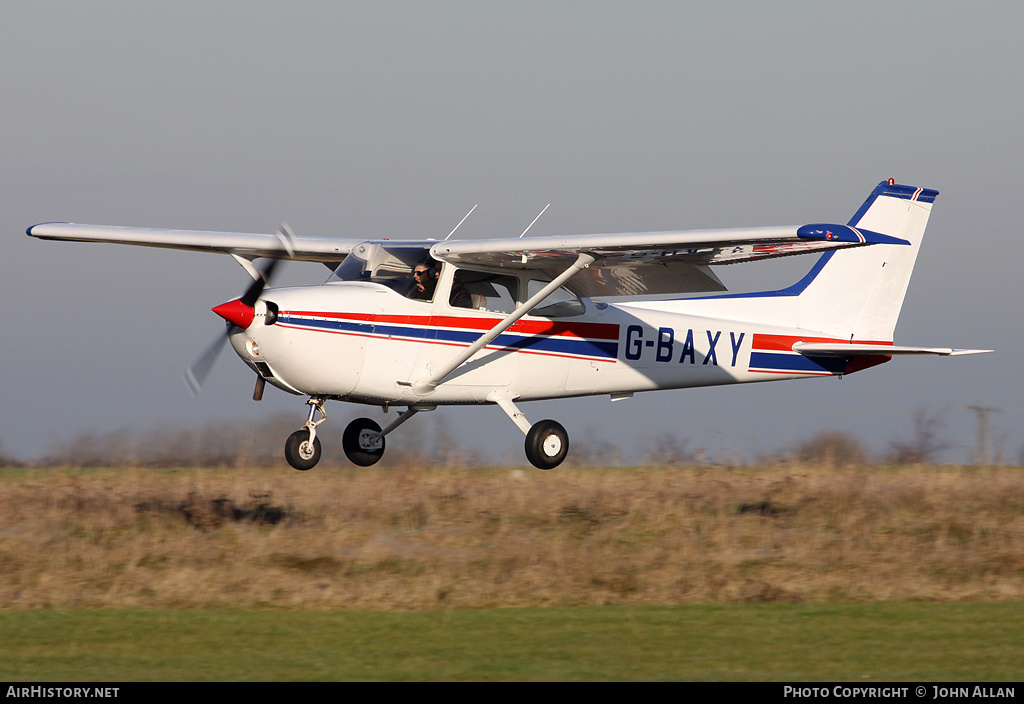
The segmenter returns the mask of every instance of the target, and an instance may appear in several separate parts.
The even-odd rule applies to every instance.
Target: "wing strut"
[[[416,394],[425,395],[431,393],[443,380],[480,350],[529,312],[572,277],[596,261],[596,257],[587,253],[580,253],[573,264],[520,306],[448,363],[435,371],[431,376],[416,381],[412,386]]]

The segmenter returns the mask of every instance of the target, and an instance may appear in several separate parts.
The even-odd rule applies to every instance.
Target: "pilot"
[[[436,287],[438,275],[437,262],[432,259],[428,259],[416,264],[413,271],[413,281],[406,295],[412,299],[429,301],[433,300],[434,292]]]

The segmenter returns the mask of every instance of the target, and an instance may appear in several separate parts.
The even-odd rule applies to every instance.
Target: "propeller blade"
[[[226,331],[219,335],[209,347],[189,366],[184,375],[184,380],[193,396],[198,396],[203,384],[228,341],[228,335]]]

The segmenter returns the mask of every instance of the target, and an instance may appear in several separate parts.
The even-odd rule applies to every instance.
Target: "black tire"
[[[371,419],[361,418],[353,421],[346,427],[342,440],[343,450],[346,456],[350,461],[359,466],[371,466],[380,460],[384,452],[385,446],[385,438],[380,438],[371,446],[366,445],[366,437],[367,431],[375,433],[381,430],[379,425]]]
[[[319,438],[314,437],[311,449],[309,445],[309,430],[301,429],[289,435],[285,447],[285,457],[289,464],[296,470],[305,471],[313,468],[318,462],[322,454]]]
[[[525,443],[525,449],[527,457],[532,464],[539,469],[546,470],[556,468],[565,458],[569,450],[568,436],[563,426],[552,420],[542,420],[533,425],[527,435]]]

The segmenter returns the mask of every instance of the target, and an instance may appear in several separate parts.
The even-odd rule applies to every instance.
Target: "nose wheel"
[[[322,454],[320,440],[314,436],[310,443],[310,432],[304,428],[294,432],[288,437],[285,447],[285,457],[289,464],[298,471],[305,471],[311,469],[317,464]]]
[[[309,398],[310,409],[307,421],[301,429],[296,431],[289,436],[285,445],[285,458],[294,469],[301,471],[312,469],[319,461],[322,454],[320,442],[316,435],[316,428],[326,420],[326,414],[323,407],[324,399]],[[318,411],[321,416],[320,420],[315,420],[315,415]]]

